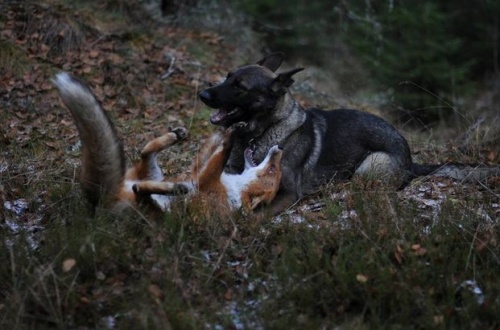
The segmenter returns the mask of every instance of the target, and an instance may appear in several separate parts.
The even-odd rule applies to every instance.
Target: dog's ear
[[[281,88],[285,87],[286,88],[290,87],[293,83],[294,81],[292,78],[293,75],[305,69],[303,68],[296,68],[285,72],[279,73],[275,79],[274,80],[272,85],[272,89],[276,92]]]
[[[284,59],[284,53],[280,52],[276,52],[268,55],[263,58],[257,62],[257,64],[265,67],[274,72],[279,68],[282,63]]]

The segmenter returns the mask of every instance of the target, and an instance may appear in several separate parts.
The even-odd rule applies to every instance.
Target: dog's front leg
[[[273,216],[277,215],[283,212],[293,205],[297,200],[295,193],[291,192],[282,191],[277,193],[277,197],[273,200],[268,209]]]

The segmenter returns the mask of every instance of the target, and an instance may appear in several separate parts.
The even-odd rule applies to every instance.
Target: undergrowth
[[[410,204],[403,203],[394,192],[360,190],[355,186],[348,187],[350,208],[357,214],[348,221],[332,215],[312,216],[301,224],[285,218],[280,221],[268,217],[254,218],[236,214],[229,218],[208,217],[179,209],[153,220],[139,210],[117,215],[100,208],[92,219],[73,183],[59,183],[58,187],[49,190],[50,201],[45,211],[44,230],[39,233],[22,232],[9,236],[7,248],[0,249],[1,271],[2,316],[0,322],[13,328],[54,327],[163,328],[216,328],[220,327],[317,328],[335,326],[376,328],[397,327],[428,328],[492,328],[498,325],[500,286],[496,280],[500,262],[496,240],[500,231],[497,223],[488,223],[474,210],[483,209],[489,202],[468,200],[464,211],[464,204],[446,201],[430,228],[419,220],[419,210]],[[40,240],[31,248],[25,243],[30,235]],[[329,201],[325,209],[338,209],[337,201]],[[465,285],[467,281],[474,282],[480,293]]]

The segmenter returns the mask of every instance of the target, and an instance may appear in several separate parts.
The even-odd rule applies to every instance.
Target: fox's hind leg
[[[194,189],[189,182],[182,182],[178,183],[165,181],[148,181],[136,182],[132,187],[133,192],[137,195],[143,196],[147,196],[155,194],[162,195],[183,195],[188,193]]]
[[[178,128],[172,129],[166,134],[154,139],[146,144],[146,145],[141,152],[141,157],[139,161],[132,170],[132,172],[127,175],[127,178],[131,180],[150,180],[161,181],[163,178],[163,174],[157,162],[157,154],[161,151],[173,145],[187,136],[187,129],[180,127]]]

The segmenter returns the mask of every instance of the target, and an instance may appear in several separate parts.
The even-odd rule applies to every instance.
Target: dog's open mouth
[[[232,117],[235,117],[240,112],[238,107],[231,108],[225,107],[226,108],[221,108],[215,113],[211,116],[210,121],[212,124],[217,125],[222,123],[226,121]]]
[[[245,163],[245,167],[247,168],[251,167],[255,167],[259,165],[255,159],[254,158],[254,147],[252,146],[250,146],[246,148],[244,152]]]

